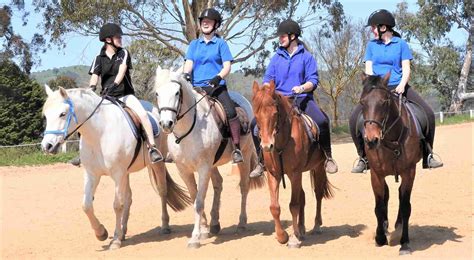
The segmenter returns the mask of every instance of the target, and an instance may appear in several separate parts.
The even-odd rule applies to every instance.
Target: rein
[[[71,120],[71,118],[73,118],[77,125],[78,122],[77,117],[75,113],[74,106],[71,99],[69,97],[63,101],[63,103],[68,104],[69,108],[66,120],[66,124],[63,130],[46,130],[45,129],[44,134],[50,134],[63,135],[64,139],[60,142],[62,143],[65,141],[76,132],[78,131],[80,127],[90,119],[95,113],[102,103],[106,97],[107,96],[103,96],[101,100],[98,105],[97,105],[89,116],[70,133],[68,133],[69,128]]]

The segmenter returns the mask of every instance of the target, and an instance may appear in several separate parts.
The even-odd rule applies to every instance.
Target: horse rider
[[[185,58],[184,72],[187,80],[191,82],[194,87],[199,87],[208,94],[216,98],[223,105],[227,119],[229,123],[230,132],[234,148],[232,154],[233,163],[238,163],[243,162],[243,157],[240,148],[240,122],[236,112],[234,104],[228,93],[226,82],[224,79],[231,71],[231,64],[233,57],[226,42],[216,31],[222,23],[222,18],[219,12],[213,8],[209,8],[202,11],[199,17],[199,24],[202,36],[192,41],[189,46]]]
[[[161,153],[157,148],[155,142],[151,123],[145,110],[139,101],[134,95],[134,89],[131,81],[130,72],[132,68],[131,59],[129,51],[122,47],[122,37],[123,33],[119,25],[112,23],[106,23],[101,28],[99,34],[99,40],[104,43],[99,55],[94,59],[89,72],[91,76],[90,83],[90,87],[95,91],[100,76],[102,88],[101,94],[110,96],[118,99],[125,103],[125,105],[134,111],[139,117],[148,141],[149,156],[151,163],[156,163],[162,161],[163,157]],[[114,123],[112,122],[103,122],[106,123]]]
[[[431,108],[408,83],[410,75],[410,62],[413,58],[411,51],[406,41],[400,38],[400,34],[393,29],[396,25],[394,16],[388,11],[384,9],[380,9],[375,11],[369,16],[367,26],[371,26],[371,30],[374,37],[367,45],[364,59],[365,63],[365,73],[368,75],[375,75],[382,76],[389,72],[391,73],[388,84],[388,88],[393,91],[404,96],[410,101],[415,103],[422,107],[428,118],[428,133],[424,140],[430,145],[431,149],[424,149],[424,163],[423,168],[437,168],[443,166],[442,162],[437,161],[430,150],[433,148],[435,129],[435,118],[433,110]],[[353,110],[350,120],[350,127],[352,138],[355,144],[359,158],[356,166],[352,169],[352,173],[361,173],[368,168],[368,164],[364,149],[364,141],[361,132],[356,130],[357,120],[363,108],[359,103]]]
[[[294,21],[290,19],[280,23],[277,29],[280,45],[271,60],[266,70],[263,80],[263,85],[269,85],[270,81],[274,80],[276,91],[285,96],[296,96],[295,104],[303,111],[313,119],[320,129],[319,140],[322,149],[326,155],[325,170],[329,173],[336,173],[338,169],[336,162],[332,157],[331,142],[329,125],[330,121],[328,117],[321,110],[314,100],[313,93],[317,87],[318,79],[317,62],[299,38],[301,34],[300,26]],[[250,174],[251,177],[257,177],[262,175],[265,169],[263,163],[263,158],[258,133],[258,129],[255,118],[252,122],[253,138],[259,159],[259,163],[256,167]]]

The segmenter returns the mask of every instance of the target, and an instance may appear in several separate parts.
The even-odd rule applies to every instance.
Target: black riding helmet
[[[217,21],[216,22],[214,26],[214,30],[218,28],[221,25],[222,21],[222,17],[218,11],[213,8],[210,8],[203,10],[198,18],[200,23],[201,23],[202,19],[207,18],[213,20]]]
[[[394,16],[388,11],[384,9],[380,9],[375,11],[370,15],[368,19],[367,26],[385,25],[391,28],[395,27],[395,25],[396,25]]]
[[[289,34],[287,35],[293,34],[297,36],[298,38],[301,34],[301,30],[299,24],[294,21],[290,19],[283,21],[279,24],[277,31],[277,34],[280,35],[285,34]]]
[[[123,35],[123,33],[119,25],[112,23],[107,23],[102,26],[99,33],[99,40],[103,42],[105,42],[105,39],[108,38],[119,35]]]

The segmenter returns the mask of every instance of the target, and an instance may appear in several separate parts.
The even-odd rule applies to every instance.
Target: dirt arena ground
[[[82,169],[64,164],[36,167],[0,167],[1,209],[0,217],[1,233],[0,242],[2,259],[60,258],[114,258],[215,259],[281,259],[300,258],[304,259],[381,258],[398,257],[398,238],[395,245],[376,247],[374,240],[376,219],[374,213],[374,198],[371,190],[369,174],[356,175],[349,172],[356,156],[353,144],[335,144],[333,153],[339,165],[339,173],[329,176],[331,183],[337,187],[335,198],[323,201],[323,233],[316,235],[307,236],[300,249],[289,249],[275,240],[272,218],[269,209],[269,195],[266,187],[249,193],[248,214],[248,227],[245,232],[236,234],[240,196],[237,177],[230,175],[230,165],[220,168],[225,180],[220,214],[222,230],[219,235],[203,241],[200,249],[186,249],[187,241],[192,231],[193,215],[191,207],[180,213],[170,211],[172,234],[160,235],[160,202],[149,183],[147,172],[141,171],[131,175],[133,198],[128,234],[120,250],[107,251],[110,239],[102,242],[97,240],[81,207],[83,187]],[[472,123],[438,127],[435,147],[445,163],[444,168],[433,170],[422,170],[419,164],[412,196],[412,213],[410,221],[410,235],[414,258],[472,259],[473,212],[472,208],[473,166],[473,134]],[[110,178],[104,177],[96,192],[94,207],[98,217],[112,236],[115,219],[112,206],[113,196],[113,184]],[[309,231],[314,223],[315,199],[311,192],[309,174],[304,174],[306,197],[306,227]],[[389,177],[390,197],[389,214],[391,232],[398,208],[398,187],[393,177]],[[288,188],[281,191],[282,218],[290,231],[290,215],[288,207],[290,192]],[[175,181],[182,183],[173,165],[168,165]],[[212,192],[209,188],[206,210],[209,210]]]

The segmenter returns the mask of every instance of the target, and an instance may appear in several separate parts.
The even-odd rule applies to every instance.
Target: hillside
[[[83,87],[87,86],[90,78],[89,73],[88,75],[89,66],[81,65],[72,66],[57,68],[32,73],[31,76],[32,78],[42,85],[53,79],[54,79],[58,76],[64,75],[75,79],[78,86]]]

